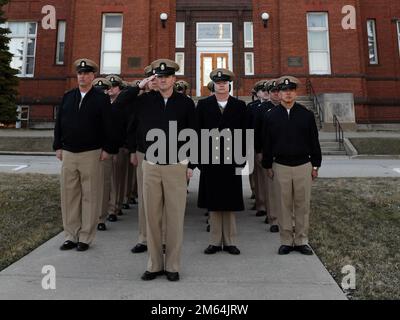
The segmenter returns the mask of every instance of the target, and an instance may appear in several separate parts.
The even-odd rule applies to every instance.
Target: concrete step
[[[345,156],[348,154],[344,151],[330,151],[330,150],[328,151],[322,150],[322,155],[326,156],[329,155],[333,155],[337,156],[342,155],[340,156]]]

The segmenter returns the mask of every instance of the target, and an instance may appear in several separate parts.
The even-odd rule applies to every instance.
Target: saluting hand
[[[56,156],[58,160],[62,161],[62,151],[64,150],[60,149],[58,150],[56,150]]]
[[[143,90],[146,87],[147,83],[155,79],[156,76],[155,75],[151,75],[153,76],[143,79],[139,84],[139,88]]]

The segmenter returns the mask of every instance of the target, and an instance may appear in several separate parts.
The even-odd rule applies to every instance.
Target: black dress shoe
[[[78,241],[77,247],[77,251],[87,251],[89,249],[89,245],[85,243],[79,242]]]
[[[111,222],[115,222],[118,221],[117,215],[113,214],[111,214],[109,215],[107,220]]]
[[[134,253],[142,253],[146,251],[147,251],[147,245],[146,245],[139,243],[135,245],[135,247],[131,249],[131,252]]]
[[[301,254],[306,255],[313,255],[313,252],[311,248],[307,245],[303,245],[299,246],[294,246],[294,251],[300,252]]]
[[[230,254],[234,255],[238,255],[240,254],[240,250],[235,246],[225,246],[224,245],[223,250],[229,253]]]
[[[157,276],[161,276],[165,274],[165,272],[164,271],[154,272],[145,271],[145,272],[141,277],[141,279],[145,281],[154,280]]]
[[[99,223],[97,227],[97,230],[102,231],[106,231],[107,229],[105,223]]]
[[[180,277],[179,278],[179,273],[177,272],[170,272],[166,271],[166,275],[168,280],[171,281],[179,281]]]
[[[285,245],[281,245],[278,251],[278,254],[281,255],[286,255],[293,251],[293,247]]]
[[[270,232],[273,233],[278,233],[279,231],[279,226],[277,225],[272,225],[270,228]]]
[[[77,244],[76,243],[69,240],[68,240],[63,243],[63,244],[60,248],[60,250],[64,251],[73,249],[77,247]]]
[[[269,224],[269,220],[267,215],[264,221],[265,224]]]
[[[256,215],[257,217],[266,216],[267,215],[266,211],[262,210],[258,211],[257,211]]]
[[[205,254],[214,254],[220,251],[222,251],[222,247],[221,246],[217,246],[209,245],[204,251]]]
[[[123,204],[122,205],[122,209],[126,209],[126,210],[130,209],[130,208],[129,204],[125,203]]]

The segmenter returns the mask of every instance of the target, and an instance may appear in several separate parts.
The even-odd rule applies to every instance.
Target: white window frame
[[[102,20],[102,32],[101,53],[101,62],[100,73],[103,74],[119,74],[121,73],[122,65],[122,48],[123,40],[122,38],[121,44],[121,48],[118,50],[105,51],[104,49],[105,37],[106,33],[121,33],[121,38],[123,35],[123,29],[124,19],[123,14],[119,13],[103,13]],[[111,72],[104,72],[104,57],[105,53],[119,53],[121,56],[119,67],[119,69],[114,70]],[[121,27],[119,28],[107,28],[105,27],[106,21],[106,17],[108,16],[121,16]]]
[[[244,55],[244,64],[245,74],[246,76],[250,76],[255,74],[254,69],[254,53],[252,52],[245,52]],[[247,69],[247,65],[246,60],[247,62],[247,56],[251,56],[252,58],[252,72],[251,72]]]
[[[253,22],[244,22],[243,26],[244,42],[244,48],[254,48],[254,35]],[[251,32],[251,39],[247,39],[246,36],[246,28],[250,28]]]
[[[196,23],[196,38],[198,42],[220,42],[218,43],[225,42],[232,42],[233,40],[233,36],[232,23],[230,22],[200,22]],[[229,39],[209,39],[203,38],[205,39],[199,39],[199,29],[201,26],[202,25],[218,25],[216,24],[228,25],[230,26],[230,30]]]
[[[375,65],[379,64],[378,48],[377,43],[376,21],[375,19],[374,19],[367,19],[367,34],[368,52],[368,60],[370,65]],[[369,57],[369,48],[370,42],[368,33],[369,31],[369,23],[372,22],[373,24],[373,42],[375,54],[375,58],[374,60]]]
[[[399,57],[400,55],[400,20],[397,20],[397,29],[398,41],[399,53]]]
[[[308,12],[307,15],[307,29],[308,47],[309,69],[309,73],[312,74],[330,75],[331,73],[331,66],[330,45],[330,41],[329,24],[328,13],[326,12]],[[327,38],[327,50],[310,50],[311,46],[311,42],[310,35],[311,32],[318,32],[325,33]],[[311,61],[311,53],[326,53],[328,58],[327,65],[328,65],[328,69],[323,71],[319,70],[313,70],[312,67],[313,67]],[[325,17],[326,23],[326,27],[310,27],[309,24],[309,19],[310,15],[322,15]]]
[[[175,55],[175,62],[179,61],[178,60],[178,56],[182,56],[182,59],[183,63],[184,64],[180,65],[180,68],[178,72],[176,72],[176,75],[184,75],[185,73],[185,53],[183,52],[176,52]]]
[[[56,55],[56,64],[59,65],[64,65],[65,63],[65,50],[66,30],[66,21],[64,20],[59,20],[57,23],[57,36]],[[63,47],[64,53],[64,58],[61,62],[59,52],[60,54],[60,43],[63,42],[64,44],[64,49]],[[61,31],[60,24],[64,24],[64,27],[63,31],[65,32],[61,33]]]
[[[23,36],[14,36],[10,33],[6,35],[11,39],[23,39],[24,41],[24,51],[22,55],[23,60],[22,61],[22,72],[16,75],[19,77],[25,77],[30,78],[34,77],[36,60],[37,37],[38,31],[38,26],[37,22],[31,21],[9,21],[4,24],[3,23],[2,27],[7,28],[9,23],[24,23],[25,25],[25,35]],[[35,45],[33,55],[34,61],[32,74],[28,74],[26,73],[27,61],[28,56],[27,53],[28,46],[27,44],[29,39],[34,39],[35,41]],[[28,28],[29,24],[35,24],[36,26],[34,35],[29,35],[28,32]],[[31,55],[28,57],[32,57]]]
[[[185,22],[176,22],[176,48],[185,48]],[[182,34],[182,38],[180,39],[178,39],[178,28],[181,28]]]

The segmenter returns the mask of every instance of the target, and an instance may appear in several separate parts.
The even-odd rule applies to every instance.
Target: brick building
[[[19,104],[31,127],[49,124],[53,121],[56,107],[65,91],[76,84],[72,63],[76,58],[87,57],[99,63],[102,73],[118,73],[130,81],[142,78],[143,70],[152,60],[162,57],[174,58],[181,66],[182,72],[178,77],[186,80],[191,84],[193,97],[205,95],[204,85],[208,82],[209,71],[216,66],[230,67],[238,76],[233,85],[233,95],[248,96],[254,83],[261,79],[275,78],[285,74],[295,75],[305,83],[311,83],[315,93],[354,93],[356,123],[391,123],[400,122],[400,0],[231,0],[51,0],[12,0],[4,8],[8,21],[7,25],[12,31],[10,49],[14,54],[12,65],[20,70]],[[56,20],[55,29],[43,29],[42,20],[49,11],[41,11],[48,4],[55,8]],[[311,89],[304,85],[301,94],[308,95]],[[343,21],[349,25],[354,24],[351,29],[343,28]]]

